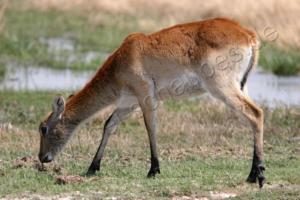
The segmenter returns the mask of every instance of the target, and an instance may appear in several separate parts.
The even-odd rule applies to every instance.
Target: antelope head
[[[40,137],[40,142],[39,159],[42,163],[51,162],[54,158],[56,154],[60,151],[67,142],[70,135],[67,130],[64,120],[63,116],[65,108],[65,101],[63,97],[59,96],[54,99],[52,106],[52,111],[44,121],[42,121],[39,127]]]

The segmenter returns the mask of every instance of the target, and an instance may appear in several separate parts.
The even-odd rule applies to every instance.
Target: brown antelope
[[[254,133],[254,151],[252,169],[246,181],[253,183],[258,179],[260,188],[264,184],[263,145],[263,111],[250,100],[244,89],[249,72],[257,62],[258,52],[258,43],[254,33],[242,27],[237,23],[227,19],[217,18],[203,21],[177,25],[149,35],[138,33],[130,35],[125,39],[120,47],[110,56],[92,79],[77,93],[65,102],[62,96],[57,97],[53,103],[53,111],[40,125],[41,140],[40,145],[39,160],[44,163],[52,161],[54,157],[64,146],[80,124],[98,112],[114,104],[115,109],[105,123],[102,139],[99,147],[86,174],[91,175],[100,169],[100,163],[110,134],[115,131],[118,124],[127,118],[129,114],[133,112],[138,105],[141,109],[150,141],[151,161],[151,166],[147,177],[151,177],[160,172],[156,143],[157,131],[157,102],[169,98],[178,98],[197,95],[207,92],[227,105],[250,123]]]

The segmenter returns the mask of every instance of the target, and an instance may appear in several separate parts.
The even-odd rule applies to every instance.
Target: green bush
[[[281,49],[272,45],[266,45],[261,48],[259,63],[260,66],[267,71],[273,72],[274,74],[279,75],[283,75],[287,76],[292,75],[297,75],[300,71],[300,53],[293,49],[287,49],[289,50]]]

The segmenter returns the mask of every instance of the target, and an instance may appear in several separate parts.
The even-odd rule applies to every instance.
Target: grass
[[[85,178],[83,183],[77,183],[62,185],[55,184],[55,178],[58,174],[52,170],[41,172],[30,166],[18,168],[13,167],[15,160],[25,156],[36,156],[39,148],[39,136],[37,129],[40,120],[50,110],[52,99],[55,94],[47,92],[2,92],[0,98],[0,138],[1,142],[0,151],[0,197],[27,197],[40,194],[52,197],[56,195],[93,198],[115,197],[123,199],[159,199],[180,198],[184,196],[193,197],[210,197],[210,192],[232,192],[238,195],[235,199],[299,199],[300,178],[299,174],[300,168],[299,145],[296,141],[291,143],[290,138],[299,137],[300,129],[300,108],[283,108],[269,109],[265,106],[265,154],[267,183],[263,190],[258,190],[258,185],[248,185],[244,181],[248,174],[250,169],[252,153],[252,133],[241,123],[223,106],[213,102],[205,100],[168,101],[159,107],[159,129],[158,142],[162,173],[156,179],[147,179],[146,174],[149,167],[149,153],[147,136],[140,114],[136,114],[127,121],[121,124],[116,133],[112,135],[106,150],[101,171],[95,177]],[[81,128],[54,163],[47,165],[49,169],[54,166],[60,166],[62,175],[79,175],[85,172],[99,143],[103,126],[102,120],[97,118]],[[10,127],[5,125],[10,122]]]
[[[0,81],[3,80],[6,72],[6,69],[0,61]]]

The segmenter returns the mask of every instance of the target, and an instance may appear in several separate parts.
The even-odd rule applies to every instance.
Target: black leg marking
[[[160,174],[160,170],[158,158],[156,157],[151,157],[151,166],[147,176],[148,178],[152,177],[156,177],[155,176],[157,173]]]
[[[264,173],[263,175],[263,171],[265,171],[265,168],[262,163],[261,164],[257,166],[258,175],[259,187],[262,188],[264,184],[266,179],[265,178]]]
[[[262,188],[265,182],[265,178],[263,172],[264,174],[265,168],[263,162],[259,160],[255,152],[254,153],[252,165],[252,167],[249,175],[247,179],[247,182],[252,183],[256,183],[258,179],[259,185],[259,187]]]
[[[108,141],[109,137],[112,132],[114,132],[117,127],[117,125],[127,117],[133,110],[130,108],[117,108],[112,114],[106,121],[104,127],[103,135],[101,141],[101,142],[96,153],[90,166],[86,174],[87,175],[93,175],[98,171],[100,170],[100,166],[101,160],[103,156],[104,152],[104,150]]]

